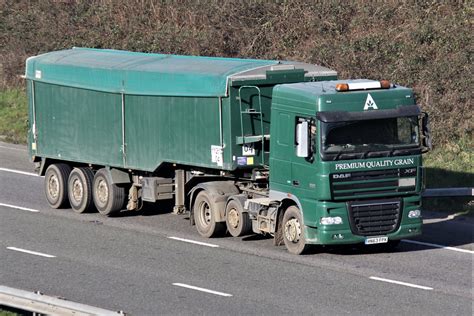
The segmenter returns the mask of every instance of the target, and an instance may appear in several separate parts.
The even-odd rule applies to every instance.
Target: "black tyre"
[[[53,164],[48,167],[45,174],[44,183],[45,194],[48,202],[51,207],[57,209],[66,207],[68,198],[67,187],[68,178],[71,171],[71,167],[64,163],[60,163],[56,164]]]
[[[82,213],[86,212],[91,211],[93,207],[92,198],[92,190],[94,175],[93,171],[89,168],[74,168],[69,176],[68,183],[68,194],[69,202],[73,210],[77,213]]]
[[[106,169],[102,169],[98,170],[94,177],[92,193],[93,197],[94,204],[98,211],[103,215],[110,216],[115,214],[119,212],[124,204],[125,196],[125,188],[112,183],[107,174]]]
[[[213,206],[215,205],[211,202],[209,195],[206,191],[201,191],[197,196],[194,205],[193,210],[193,214],[196,227],[199,234],[204,237],[208,238],[216,236],[222,233],[225,229],[225,224],[221,222],[216,222]]]
[[[250,233],[251,229],[251,221],[247,212],[244,212],[243,208],[240,202],[235,200],[231,200],[227,205],[226,210],[226,224],[228,232],[234,237],[238,237],[243,236]]]
[[[299,255],[303,253],[307,250],[309,246],[305,244],[304,227],[300,210],[295,206],[291,206],[287,208],[287,209],[283,217],[282,227],[283,231],[283,239],[286,247],[289,252],[293,254]]]

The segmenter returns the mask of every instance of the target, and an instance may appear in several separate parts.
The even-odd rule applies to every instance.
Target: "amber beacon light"
[[[347,91],[363,90],[378,89],[389,89],[391,85],[391,83],[387,80],[382,80],[380,81],[368,81],[360,82],[344,83],[340,83],[336,84],[336,91],[340,92]]]

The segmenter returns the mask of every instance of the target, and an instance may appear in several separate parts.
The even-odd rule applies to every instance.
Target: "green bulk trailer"
[[[174,199],[174,213],[188,213],[200,236],[209,237],[228,232],[233,236],[256,233],[273,235],[277,244],[284,243],[290,252],[300,254],[311,244],[357,243],[394,245],[399,239],[421,234],[421,155],[429,145],[428,117],[420,112],[410,89],[393,85],[386,81],[360,80],[337,81],[337,72],[323,67],[299,62],[136,53],[113,50],[75,48],[31,57],[26,61],[26,75],[29,100],[29,148],[31,159],[39,164],[39,174],[45,177],[44,186],[46,198],[51,206],[57,208],[69,206],[78,213],[95,210],[109,216],[121,211],[139,209],[143,203]]]

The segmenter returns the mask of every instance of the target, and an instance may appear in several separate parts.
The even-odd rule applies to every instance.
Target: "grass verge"
[[[25,314],[19,314],[16,312],[11,311],[10,312],[11,308],[5,307],[0,305],[0,316],[12,316],[27,315]],[[28,312],[27,316],[28,315],[32,315],[33,314]]]
[[[469,135],[459,140],[439,146],[425,156],[424,160],[424,164],[426,172],[426,188],[433,188],[468,187],[474,187],[474,141]],[[474,200],[472,196],[470,197],[451,197],[427,198],[423,199],[423,209],[428,210],[445,211],[449,210],[450,213],[462,213],[470,216],[474,216]]]
[[[26,92],[21,89],[9,89],[4,91],[0,91],[0,137],[6,142],[26,144],[27,137],[27,124],[26,122],[28,118]]]

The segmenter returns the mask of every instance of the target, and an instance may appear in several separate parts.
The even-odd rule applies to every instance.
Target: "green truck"
[[[254,233],[273,236],[276,245],[285,244],[289,252],[301,255],[309,245],[352,244],[382,244],[392,248],[401,239],[421,234],[421,196],[423,172],[421,154],[431,147],[428,118],[416,104],[412,90],[383,80],[337,80],[337,73],[327,68],[300,62],[151,54],[99,49],[74,48],[31,57],[26,62],[26,75],[29,110],[29,153],[44,181],[46,199],[52,208],[70,207],[78,213],[96,210],[107,217],[125,210],[140,210],[144,203],[162,203],[173,200],[175,214],[187,214],[201,236],[210,237],[227,232],[234,237]]]

